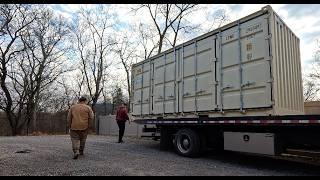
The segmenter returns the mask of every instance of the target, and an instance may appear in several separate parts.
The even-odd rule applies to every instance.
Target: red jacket
[[[125,106],[121,106],[119,107],[118,108],[116,114],[116,120],[119,121],[124,121],[129,120],[128,113],[127,115],[127,110]]]

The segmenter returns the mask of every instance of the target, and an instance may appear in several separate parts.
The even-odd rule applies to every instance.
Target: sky
[[[303,74],[309,71],[311,67],[311,62],[317,46],[317,39],[320,39],[320,4],[269,4],[274,10],[289,27],[300,39],[300,45],[302,68]],[[255,12],[259,10],[268,4],[210,4],[205,6],[210,10],[205,12],[213,12],[217,9],[224,8],[229,16],[231,22],[250,14]],[[142,18],[148,17],[147,12],[141,12],[135,16],[131,13],[129,11],[128,5],[122,4],[111,4],[108,6],[112,6],[113,11],[119,15],[120,22],[132,22],[138,20]],[[49,5],[54,11],[61,14],[68,19],[72,20],[73,14],[82,7],[91,8],[95,6],[94,4],[63,4],[61,5],[57,4]],[[197,21],[201,22],[205,21],[205,16],[204,12],[200,12],[189,21]],[[119,27],[127,27],[123,25]]]

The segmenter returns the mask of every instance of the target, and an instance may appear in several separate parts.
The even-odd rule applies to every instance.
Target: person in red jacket
[[[118,143],[123,143],[123,140],[122,140],[124,133],[125,129],[125,125],[126,121],[130,121],[129,120],[127,109],[127,105],[126,103],[122,103],[121,106],[118,107],[116,113],[116,119],[119,129],[119,138]]]

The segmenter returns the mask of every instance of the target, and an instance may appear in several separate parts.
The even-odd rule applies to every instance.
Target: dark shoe
[[[122,140],[120,141],[117,142],[119,143],[124,143],[124,141]]]
[[[78,159],[79,154],[77,153],[75,153],[73,159]]]

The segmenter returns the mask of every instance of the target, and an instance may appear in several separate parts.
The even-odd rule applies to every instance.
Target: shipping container
[[[301,156],[311,158],[318,157],[320,150],[320,115],[304,115],[304,109],[301,72],[299,39],[270,7],[266,6],[259,11],[227,25],[170,49],[146,60],[132,66],[132,81],[131,114],[135,116],[134,122],[144,125],[142,129],[144,133],[153,133],[149,136],[155,139],[160,138],[160,149],[168,149],[173,147],[178,154],[188,157],[198,156],[208,148],[221,150],[260,154],[282,158],[290,156],[297,158]]]
[[[299,39],[272,9],[268,6],[255,13],[233,22],[206,34],[198,37],[136,64],[132,68],[132,90],[131,105],[132,115],[140,117],[152,118],[165,117],[169,118],[184,117],[196,117],[204,114],[209,117],[232,116],[299,115],[304,113],[302,80],[301,73]]]

